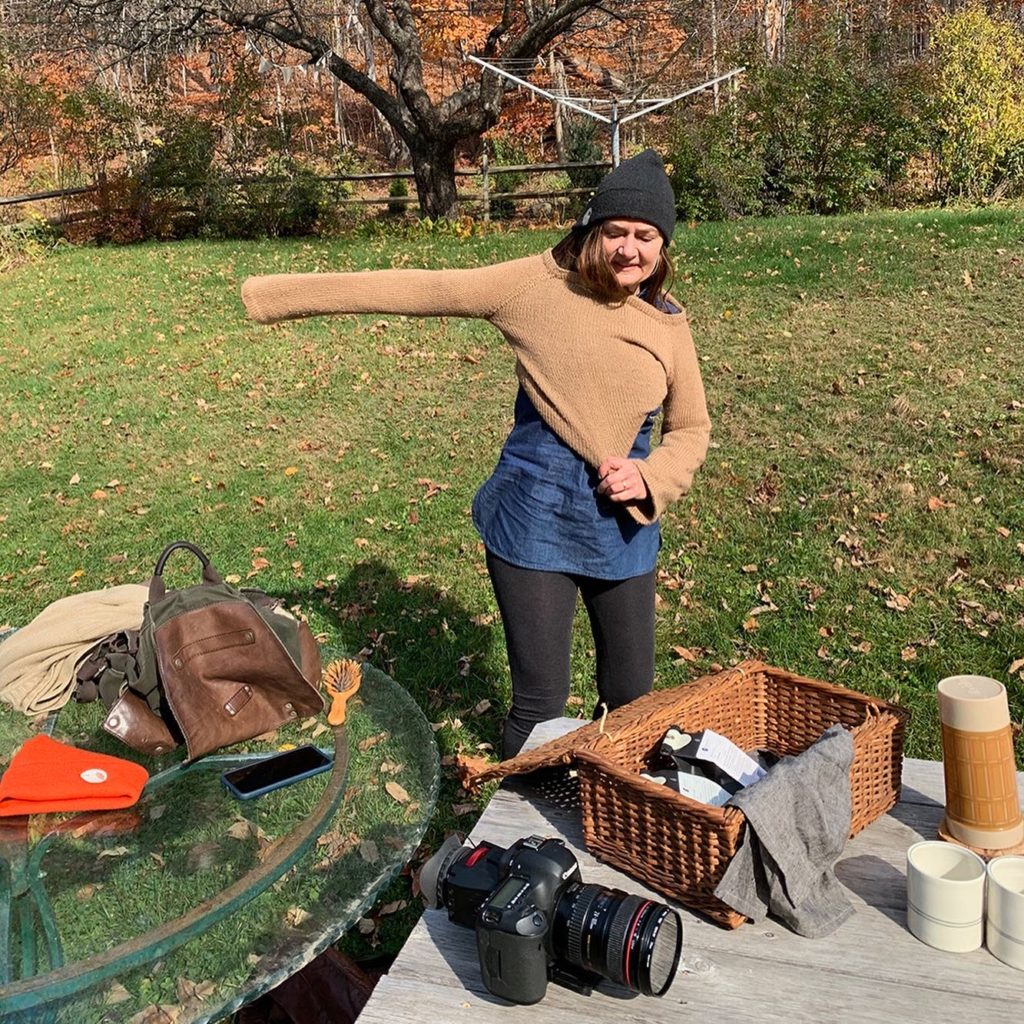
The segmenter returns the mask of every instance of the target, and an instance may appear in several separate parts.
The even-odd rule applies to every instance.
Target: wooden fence
[[[574,188],[497,192],[493,191],[493,177],[507,173],[537,174],[592,169],[609,169],[611,165],[609,161],[489,166],[485,154],[478,168],[459,168],[455,172],[457,178],[480,178],[480,191],[457,191],[457,198],[460,203],[480,203],[484,220],[490,220],[492,202],[532,199],[559,199],[590,193],[590,188]],[[97,191],[100,186],[93,184],[65,189],[58,189],[14,196],[0,197],[0,207],[14,206],[84,195]],[[412,171],[384,171],[358,174],[315,176],[315,180],[325,182],[360,183],[415,178]],[[337,201],[344,204],[401,206],[419,203],[417,195],[401,196],[346,196]],[[240,186],[287,184],[291,179],[279,176],[254,176],[226,179],[229,184]],[[153,189],[190,188],[201,182],[180,181]]]

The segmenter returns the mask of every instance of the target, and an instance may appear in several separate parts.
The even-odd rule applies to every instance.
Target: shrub
[[[1009,22],[991,18],[981,6],[974,4],[941,20],[933,36],[936,92],[934,113],[940,189],[947,198],[960,197],[975,201],[1021,189],[1024,184],[1024,36]]]
[[[525,164],[528,158],[525,149],[510,139],[500,135],[490,140],[492,158],[495,166]],[[527,178],[527,172],[505,171],[492,175],[493,191],[499,193],[514,193]],[[510,198],[491,201],[490,208],[491,217],[498,220],[514,217],[516,212],[516,202]]]
[[[26,263],[37,262],[45,257],[61,240],[57,232],[42,216],[34,215],[13,224],[0,225],[0,274]]]
[[[890,199],[900,194],[910,159],[923,148],[924,134],[920,116],[923,86],[920,77],[901,68],[882,67],[872,48],[840,37],[833,27],[826,25],[792,37],[785,63],[774,65],[755,53],[738,58],[748,68],[739,98],[716,114],[706,113],[677,122],[671,157],[679,213],[686,217],[704,219],[789,212],[836,213],[869,207],[881,194]]]
[[[396,178],[391,180],[389,188],[389,196],[393,199],[408,197],[409,191],[406,179],[402,178]],[[387,214],[395,217],[402,216],[406,213],[408,204],[400,202],[389,202],[387,206]]]
[[[698,122],[678,122],[668,157],[669,175],[676,198],[677,215],[683,220],[721,220],[756,212],[759,206],[758,192],[764,176],[763,164],[757,155],[736,145],[733,117],[720,114]]]
[[[587,163],[603,161],[605,156],[598,138],[599,128],[597,122],[590,118],[574,117],[566,117],[564,121],[566,163]],[[602,167],[594,168],[570,168],[567,173],[571,188],[595,189],[606,172]],[[590,198],[586,193],[571,197],[569,212],[574,218],[582,212]]]

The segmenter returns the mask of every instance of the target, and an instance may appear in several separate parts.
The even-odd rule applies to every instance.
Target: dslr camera
[[[663,903],[581,880],[578,861],[561,840],[534,836],[518,840],[506,849],[484,842],[468,848],[451,836],[424,866],[420,878],[421,889],[431,907],[445,907],[452,922],[475,929],[481,974],[486,988],[494,995],[519,1004],[534,1004],[544,997],[549,980],[588,995],[603,977],[638,993],[661,996],[669,988],[677,970],[682,946],[682,922],[677,912]]]

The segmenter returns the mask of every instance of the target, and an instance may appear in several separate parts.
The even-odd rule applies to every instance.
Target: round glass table
[[[0,818],[0,1021],[105,1024],[149,1019],[198,1024],[219,1020],[297,972],[353,925],[412,856],[432,815],[439,785],[439,761],[433,733],[418,706],[396,682],[365,664],[360,691],[349,704],[347,720],[348,768],[307,779],[247,802],[234,799],[220,783],[223,770],[290,745],[311,742],[332,753],[333,735],[322,715],[185,766],[182,751],[161,760],[138,755],[100,730],[103,706],[70,704],[40,727],[60,741],[143,763],[151,776],[138,804],[122,811]],[[7,707],[0,711],[0,768],[39,726]]]

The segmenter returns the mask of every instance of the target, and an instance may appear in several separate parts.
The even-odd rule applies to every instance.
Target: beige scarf
[[[29,623],[0,644],[0,699],[28,715],[33,716],[57,710],[67,703],[74,689],[77,668],[89,650],[107,635],[126,629],[139,629],[142,623],[143,607],[148,597],[148,587],[140,584],[126,584],[101,590],[72,595],[53,602]]]

